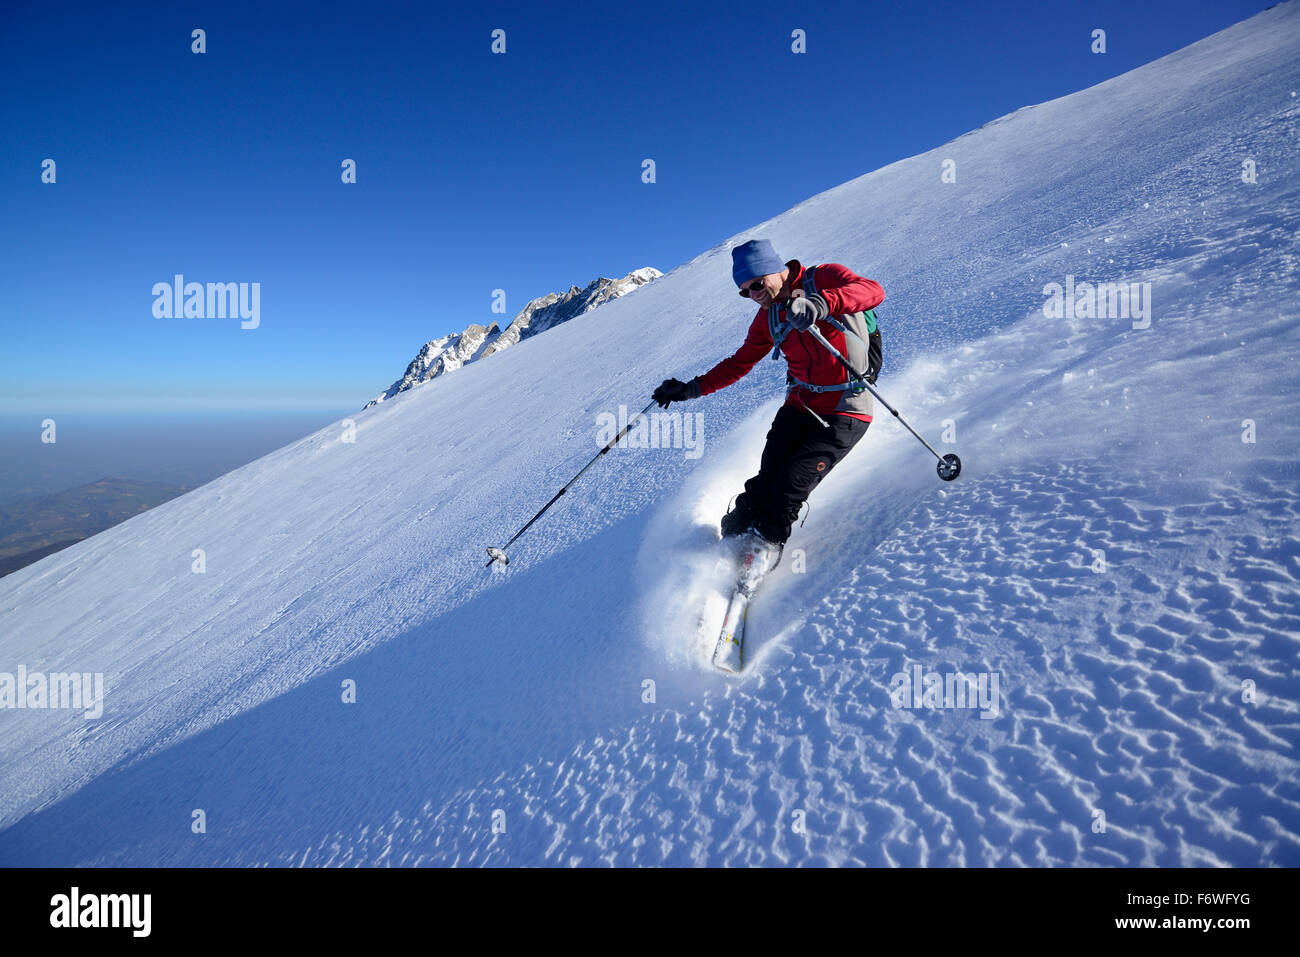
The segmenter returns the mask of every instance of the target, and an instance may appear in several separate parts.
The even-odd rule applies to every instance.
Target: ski
[[[714,652],[713,663],[720,670],[735,674],[739,674],[743,666],[743,652],[744,630],[750,597],[738,585],[729,603],[724,619],[720,635]]]
[[[713,657],[713,665],[726,672],[739,675],[743,667],[744,639],[749,603],[765,575],[779,563],[782,548],[769,542],[752,530],[743,537],[739,555],[738,570],[735,587],[727,608]]]

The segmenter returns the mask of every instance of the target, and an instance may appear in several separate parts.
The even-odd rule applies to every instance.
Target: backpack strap
[[[789,383],[792,387],[798,387],[817,394],[830,392],[849,391],[856,395],[866,390],[861,384],[853,380],[840,384],[820,385],[812,384],[790,376]]]
[[[810,296],[818,293],[815,280],[815,273],[818,266],[813,266],[805,268],[802,279],[801,284],[806,295]]]
[[[779,310],[776,303],[772,303],[768,308],[768,318],[769,330],[773,343],[772,359],[778,359],[780,355],[780,347],[783,340],[789,333],[793,327],[788,323],[782,323],[779,316]]]
[[[780,355],[780,345],[793,327],[788,323],[781,323],[778,304],[774,303],[769,306],[768,313],[769,332],[773,341],[772,359],[778,359]],[[801,284],[806,294],[817,293],[813,274],[817,266],[805,268]]]

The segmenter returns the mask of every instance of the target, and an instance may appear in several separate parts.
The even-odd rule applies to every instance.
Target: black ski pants
[[[823,417],[828,424],[824,425],[806,409],[798,405],[783,405],[778,411],[767,436],[759,473],[745,482],[744,491],[737,497],[734,509],[723,521],[723,534],[739,532],[751,524],[769,541],[783,544],[787,541],[803,504],[821,481],[867,432],[870,423],[847,415],[833,414]]]

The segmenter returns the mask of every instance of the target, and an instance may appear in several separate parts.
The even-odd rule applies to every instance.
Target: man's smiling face
[[[789,270],[785,270],[780,273],[773,273],[751,279],[740,290],[761,307],[767,307],[778,298]]]

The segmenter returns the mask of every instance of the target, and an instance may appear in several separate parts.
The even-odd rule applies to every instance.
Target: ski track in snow
[[[745,675],[726,679],[707,667],[717,629],[693,637],[701,598],[718,591],[714,523],[756,464],[784,371],[768,360],[738,384],[682,411],[705,413],[707,445],[698,462],[677,451],[616,449],[515,546],[508,571],[486,572],[483,545],[503,543],[595,450],[593,420],[670,375],[694,375],[735,348],[749,320],[730,297],[727,243],[630,296],[358,416],[355,444],[330,428],[0,581],[1,669],[105,671],[110,687],[102,720],[53,711],[0,711],[0,864],[191,865],[629,864],[1297,866],[1300,862],[1300,419],[1297,135],[1300,15],[1292,2],[1125,77],[997,120],[932,152],[855,179],[737,237],[770,236],[789,257],[846,263],[885,284],[883,393],[932,442],[951,425],[966,468],[957,483],[938,483],[930,456],[882,409],[863,443],[827,478],[749,614]],[[1046,319],[1041,288],[1065,278],[1152,282],[1155,317],[1147,330],[1118,319]],[[997,711],[894,707],[892,676],[912,669],[999,675]],[[936,187],[940,157],[956,157],[963,189]],[[1260,161],[1260,183],[1240,183],[1243,156]],[[206,549],[207,574],[190,574],[191,549]],[[1129,121],[1140,114],[1146,139],[1132,149]],[[357,681],[357,704],[340,704],[342,681]],[[208,833],[190,833],[193,809],[206,810]]]

